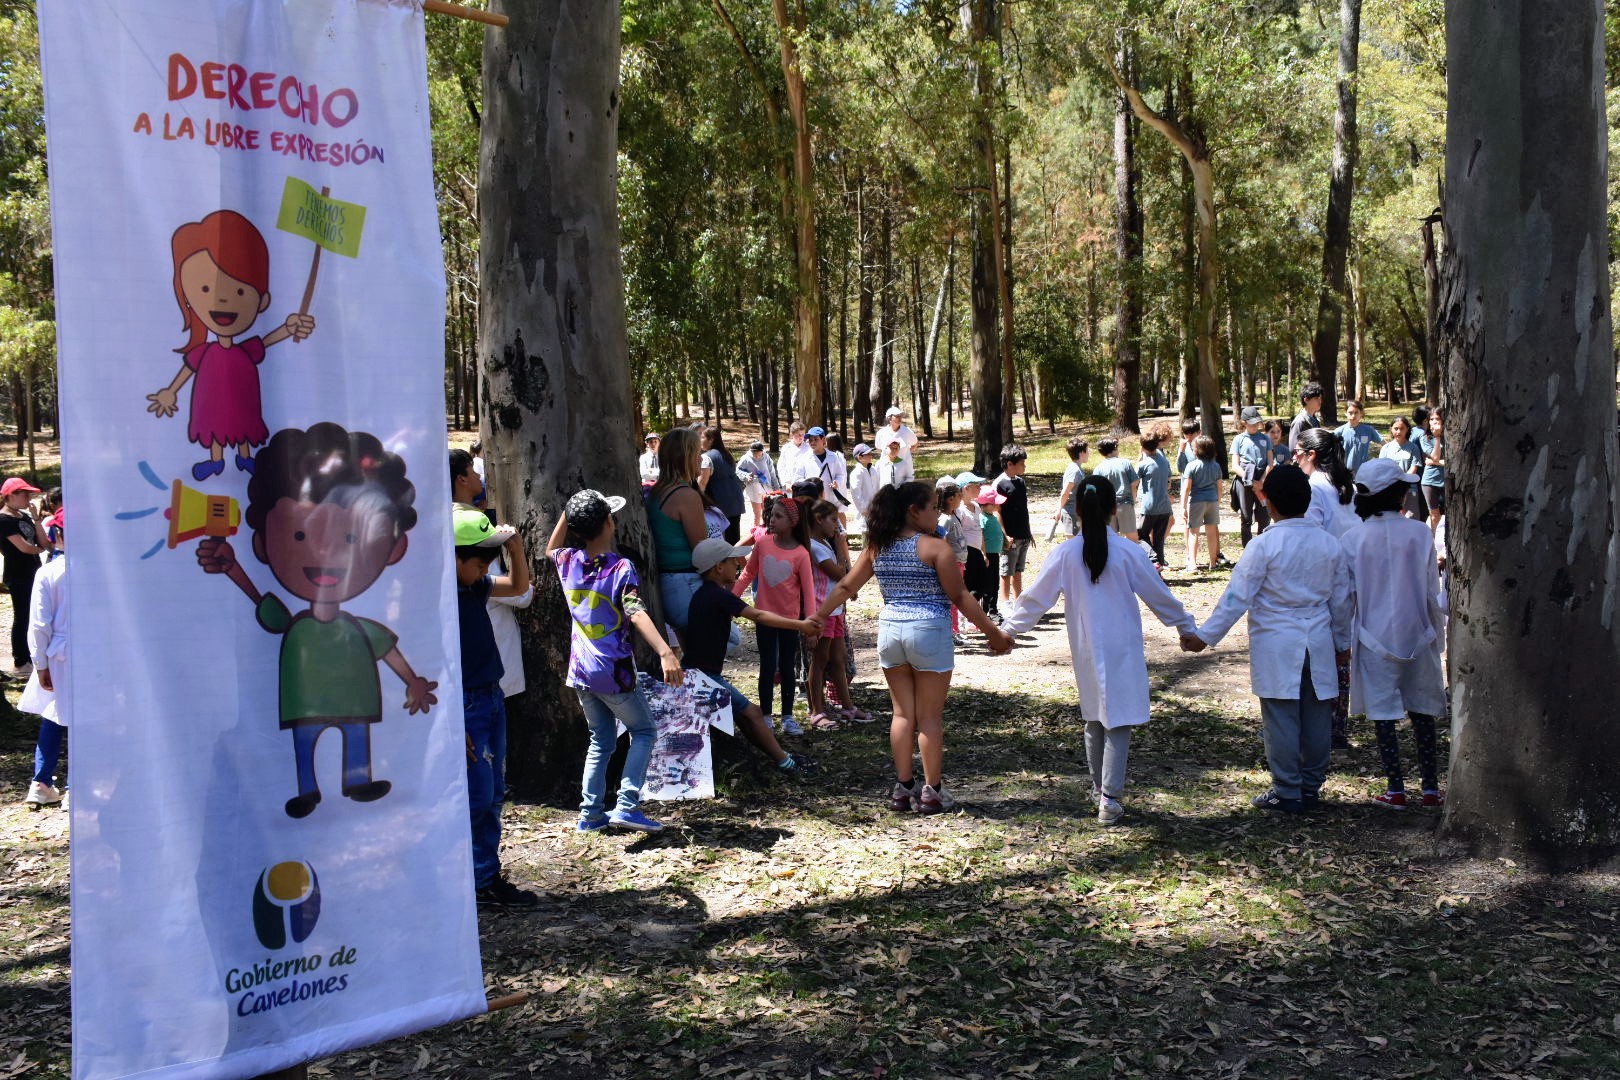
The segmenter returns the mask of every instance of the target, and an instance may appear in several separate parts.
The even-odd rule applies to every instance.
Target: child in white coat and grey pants
[[[1353,611],[1347,561],[1337,538],[1304,518],[1311,505],[1311,482],[1296,466],[1277,466],[1266,479],[1266,492],[1275,521],[1246,548],[1219,603],[1196,633],[1206,644],[1217,644],[1241,616],[1248,614],[1252,690],[1261,700],[1265,745],[1273,787],[1251,801],[1255,808],[1295,814],[1316,808],[1330,758],[1332,707],[1338,696],[1337,663],[1351,648]]]
[[[1115,488],[1106,477],[1094,474],[1083,479],[1077,492],[1081,538],[1054,547],[1033,584],[1021,594],[1001,626],[1013,637],[1028,631],[1062,594],[1076,683],[1079,691],[1088,763],[1100,823],[1113,826],[1123,814],[1121,802],[1132,729],[1149,721],[1149,687],[1139,598],[1163,624],[1180,630],[1184,648],[1204,647],[1193,635],[1197,623],[1174,596],[1142,549],[1110,527],[1117,510]]]
[[[1363,463],[1356,475],[1355,510],[1365,523],[1342,536],[1354,595],[1356,650],[1351,672],[1351,711],[1373,721],[1388,783],[1385,793],[1373,796],[1375,803],[1398,810],[1409,806],[1395,727],[1402,716],[1409,716],[1417,749],[1422,784],[1421,805],[1433,808],[1444,804],[1439,785],[1435,719],[1446,707],[1442,654],[1445,625],[1433,535],[1423,521],[1406,518],[1401,514],[1414,476],[1404,472],[1396,460],[1379,458]]]

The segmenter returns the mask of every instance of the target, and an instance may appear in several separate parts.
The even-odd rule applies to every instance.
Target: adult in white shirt
[[[1312,498],[1309,481],[1298,468],[1278,465],[1266,479],[1266,491],[1275,520],[1265,532],[1255,537],[1236,565],[1226,591],[1196,634],[1206,644],[1217,645],[1240,617],[1248,615],[1251,685],[1261,704],[1266,752],[1272,776],[1272,789],[1252,801],[1255,808],[1297,813],[1314,805],[1330,761],[1333,705],[1338,696],[1340,658],[1347,664],[1353,637],[1353,605],[1347,560],[1339,541],[1306,518]]]
[[[65,574],[68,560],[58,557],[44,564],[34,579],[27,616],[27,642],[33,667],[18,704],[21,710],[41,717],[34,762],[35,768],[25,801],[32,808],[59,805],[63,799],[55,779],[69,722],[66,687],[68,678],[68,609]],[[64,547],[64,512],[60,510],[42,525],[54,524],[58,548]]]
[[[647,487],[657,485],[660,473],[658,461],[658,450],[661,443],[661,438],[656,432],[650,432],[644,436],[645,452],[640,456],[638,464],[641,484]]]
[[[795,459],[793,472],[788,480],[789,485],[799,480],[821,479],[825,498],[839,508],[841,513],[851,505],[848,487],[848,466],[842,454],[828,449],[826,431],[817,425],[806,432],[808,451],[800,453]]]
[[[918,437],[904,422],[904,411],[897,406],[892,406],[885,413],[885,426],[878,429],[872,444],[880,459],[887,459],[886,448],[892,443],[897,443],[900,447],[900,455],[908,464],[912,464],[912,448],[918,443]]]
[[[794,421],[789,427],[789,442],[781,447],[776,458],[777,471],[784,487],[791,486],[794,470],[799,454],[809,454],[809,448],[806,442],[806,427],[801,421]]]

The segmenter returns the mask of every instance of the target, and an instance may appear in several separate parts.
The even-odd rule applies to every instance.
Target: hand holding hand
[[[295,342],[300,342],[309,336],[315,329],[315,319],[311,315],[294,313],[288,316],[284,324],[284,328],[292,337]]]
[[[987,636],[987,642],[991,655],[1005,655],[1012,650],[1014,643],[1013,638],[999,627],[992,627]]]
[[[146,395],[148,402],[147,411],[159,417],[168,417],[174,415],[177,410],[177,395],[175,391],[167,387],[153,394]]]
[[[1206,642],[1195,634],[1189,633],[1181,633],[1180,639],[1181,648],[1188,653],[1198,653],[1203,651],[1208,647]]]
[[[438,700],[433,692],[437,687],[438,683],[419,676],[412,676],[406,680],[406,689],[405,704],[408,714],[426,713]]]
[[[204,572],[212,574],[229,573],[238,565],[232,548],[228,541],[211,537],[200,542],[197,549],[197,560]]]

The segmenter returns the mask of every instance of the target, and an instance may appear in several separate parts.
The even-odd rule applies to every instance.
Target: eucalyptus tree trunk
[[[1614,712],[1620,697],[1620,520],[1617,515],[1616,411],[1609,284],[1603,3],[1598,0],[1449,0],[1447,11],[1449,105],[1445,223],[1447,241],[1440,314],[1444,360],[1452,619],[1449,646],[1453,694],[1451,785],[1443,830],[1482,851],[1517,850],[1554,869],[1584,866],[1620,851],[1620,735]]]
[[[616,0],[495,0],[511,23],[484,38],[484,118],[480,128],[480,275],[479,336],[483,379],[478,411],[493,505],[520,530],[535,568],[535,600],[519,617],[528,690],[511,700],[508,777],[523,792],[546,795],[575,792],[586,741],[577,699],[565,686],[571,622],[556,575],[543,556],[545,541],[571,493],[588,486],[630,500],[618,518],[620,550],[638,564],[644,582],[655,581],[636,465],[616,194],[617,125],[619,113],[620,5]],[[656,605],[655,588],[642,594]]]
[[[864,180],[858,177],[856,184],[857,278],[858,285],[856,350],[853,367],[854,391],[854,419],[858,439],[874,430],[882,411],[873,414],[868,389],[870,384],[875,342],[873,325],[875,301],[872,279],[873,253],[873,230],[870,217],[870,207]]]
[[[1140,285],[1144,235],[1144,220],[1137,193],[1138,175],[1135,151],[1136,124],[1127,95],[1122,89],[1116,92],[1114,139],[1116,225],[1116,251],[1119,262],[1119,277],[1116,304],[1112,426],[1117,432],[1139,432],[1141,309]],[[1127,79],[1134,77],[1132,49],[1125,30],[1117,32],[1117,62]]]
[[[1338,361],[1345,311],[1347,261],[1350,243],[1352,202],[1358,149],[1357,114],[1357,81],[1361,0],[1340,0],[1341,28],[1334,149],[1324,232],[1322,274],[1313,347],[1314,376],[1323,388],[1322,416],[1330,424],[1337,421]]]

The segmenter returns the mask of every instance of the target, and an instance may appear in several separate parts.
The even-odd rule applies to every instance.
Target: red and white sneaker
[[[1445,796],[1440,792],[1427,790],[1422,793],[1421,804],[1423,807],[1430,808],[1441,807],[1445,805]]]
[[[1382,794],[1373,797],[1372,801],[1376,804],[1392,809],[1403,810],[1407,808],[1408,804],[1406,792],[1395,792],[1387,791]]]
[[[907,813],[915,811],[918,806],[918,795],[916,789],[897,782],[895,783],[889,805],[892,812]]]

